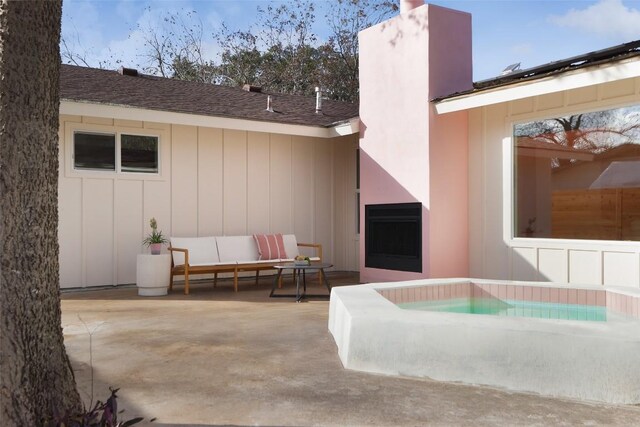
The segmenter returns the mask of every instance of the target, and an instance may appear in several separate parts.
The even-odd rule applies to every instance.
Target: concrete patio
[[[612,406],[540,397],[536,395],[512,393],[488,388],[382,376],[344,370],[337,356],[334,342],[327,330],[328,302],[315,300],[298,304],[289,299],[268,299],[271,278],[263,278],[257,287],[249,280],[242,281],[239,293],[233,293],[231,281],[223,281],[215,290],[210,283],[193,284],[190,296],[183,295],[180,285],[167,297],[138,297],[136,287],[70,292],[62,294],[63,325],[66,345],[81,393],[88,405],[90,399],[91,377],[88,330],[92,331],[94,399],[107,399],[109,386],[119,388],[119,406],[126,410],[124,418],[145,417],[145,424],[156,417],[152,425],[389,425],[634,425],[640,418],[640,407]],[[333,285],[358,283],[358,276],[331,272],[330,279]],[[323,293],[318,285],[311,285],[312,293]]]

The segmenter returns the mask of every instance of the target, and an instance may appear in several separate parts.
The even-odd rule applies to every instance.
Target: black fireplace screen
[[[406,203],[402,204],[365,205],[365,267],[414,272],[422,272],[422,207],[420,203]]]

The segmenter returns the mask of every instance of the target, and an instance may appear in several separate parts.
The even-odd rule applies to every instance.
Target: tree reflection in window
[[[116,139],[114,134],[107,134],[84,132],[74,132],[74,149],[73,154],[74,168],[81,170],[93,170],[114,171],[115,167]]]
[[[121,134],[121,172],[148,172],[158,173],[158,138],[154,136],[133,135]]]
[[[609,110],[583,113],[514,125],[515,157],[515,218],[514,237],[529,237],[608,240],[640,240],[640,105]]]

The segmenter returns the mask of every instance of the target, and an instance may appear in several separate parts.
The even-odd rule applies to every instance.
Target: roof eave
[[[515,82],[511,84],[493,88],[433,101],[437,114],[442,114],[471,109],[526,98],[548,94],[600,84],[640,76],[640,57],[635,56],[621,61],[603,63],[579,69],[571,70],[539,79],[529,81]]]
[[[358,122],[357,118],[339,122],[325,126],[304,125],[229,117],[200,115],[136,107],[125,105],[101,103],[62,98],[60,104],[60,113],[65,114],[129,120],[134,120],[219,128],[302,136],[330,138],[352,134],[358,132],[358,127],[351,122]]]

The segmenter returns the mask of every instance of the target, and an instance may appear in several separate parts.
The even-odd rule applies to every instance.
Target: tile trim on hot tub
[[[559,286],[558,285],[537,283],[498,283],[489,281],[487,282],[471,282],[459,283],[418,285],[394,288],[387,288],[377,289],[378,293],[395,304],[400,304],[424,301],[433,301],[457,298],[477,298],[488,297],[520,301],[547,302],[565,304],[607,307],[612,312],[640,319],[640,295],[636,296],[622,293],[618,290],[609,290],[600,288]]]

